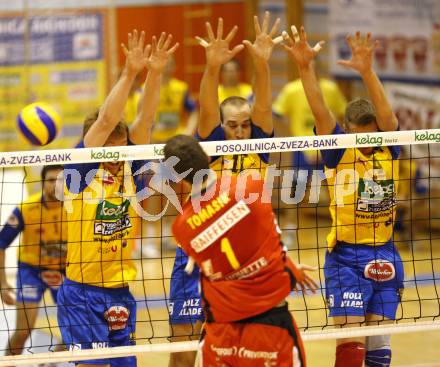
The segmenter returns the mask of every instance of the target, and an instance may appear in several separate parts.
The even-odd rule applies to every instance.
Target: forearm
[[[0,284],[3,285],[6,283],[6,279],[5,264],[5,251],[4,249],[0,249]]]
[[[255,64],[255,75],[253,88],[254,98],[254,103],[252,109],[252,121],[259,126],[266,132],[270,134],[273,130],[272,107],[272,95],[271,84],[270,69],[268,63]]]
[[[220,71],[220,66],[216,67],[212,67],[206,66],[201,83],[199,100],[200,108],[200,116],[198,130],[200,137],[207,137],[220,121],[218,89],[219,82],[218,82]]]
[[[330,111],[327,107],[320,88],[319,83],[312,64],[307,67],[299,69],[300,76],[307,100],[316,121],[316,130],[318,135],[328,135],[332,133],[336,125],[336,122]],[[295,104],[295,101],[291,102]]]
[[[381,131],[393,131],[397,129],[398,125],[398,121],[395,115],[389,102],[382,84],[373,69],[366,72],[361,74],[365,87],[367,88],[368,94],[375,108],[376,112],[376,119],[378,126]]]
[[[96,121],[92,126],[85,137],[84,142],[86,147],[103,146],[115,127],[122,118],[125,105],[128,99],[129,93],[136,76],[136,73],[129,73],[125,69],[120,78],[110,92],[100,109],[98,117]]]
[[[162,79],[162,74],[154,71],[149,71],[146,78],[145,84],[138,107],[138,112],[134,122],[130,129],[130,140],[135,144],[149,144],[150,142],[151,131],[156,113],[160,100],[160,91]]]
[[[198,118],[198,113],[195,111],[189,115],[187,122],[187,125],[185,129],[185,134],[190,135],[192,135],[191,136],[195,134],[197,128]]]

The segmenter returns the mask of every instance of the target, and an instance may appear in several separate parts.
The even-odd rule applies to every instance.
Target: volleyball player
[[[137,192],[133,175],[143,162],[135,161],[130,163],[115,160],[111,162],[68,165],[65,170],[66,187],[64,203],[68,221],[68,241],[66,279],[58,295],[59,308],[58,319],[64,342],[72,349],[86,349],[129,345],[134,343],[136,315],[136,302],[128,289],[128,283],[135,278],[136,268],[132,258],[132,248],[139,219],[131,201],[136,199],[132,194]],[[163,33],[158,41],[153,37],[152,46],[144,47],[145,34],[134,31],[128,38],[128,46],[123,48],[126,58],[125,66],[121,76],[99,110],[87,118],[84,125],[83,139],[78,147],[93,147],[98,152],[104,152],[103,147],[149,143],[151,129],[159,99],[161,76],[166,64],[178,45],[171,46],[171,37]],[[138,114],[130,129],[122,119],[123,112],[131,86],[136,77],[145,67],[148,71]],[[82,361],[77,365],[136,366],[136,357],[119,358]]]
[[[17,355],[22,353],[26,341],[34,327],[40,307],[40,303],[46,290],[50,290],[53,299],[56,304],[58,289],[62,282],[65,269],[67,232],[65,218],[63,221],[63,213],[62,202],[56,198],[55,191],[57,177],[63,168],[61,165],[44,166],[41,172],[42,188],[40,192],[32,195],[14,209],[8,220],[3,226],[0,232],[0,292],[2,300],[5,304],[17,306],[16,324],[13,332],[9,339],[6,355]],[[18,268],[16,284],[16,296],[7,281],[5,271],[5,251],[21,232],[18,250]]]
[[[379,146],[375,147],[329,150],[321,151],[326,170],[331,200],[330,211],[334,222],[327,238],[328,248],[324,267],[327,303],[334,324],[345,327],[390,322],[395,319],[404,277],[402,261],[392,241],[396,207],[396,194],[399,177],[399,146]],[[313,49],[308,45],[305,31],[302,27],[301,32],[293,35],[294,40],[285,35],[287,43],[285,47],[292,60],[297,64],[306,95],[316,121],[316,134],[321,135],[352,133],[371,133],[381,131],[394,131],[398,129],[398,122],[387,99],[383,86],[372,68],[375,45],[370,34],[363,36],[358,32],[354,36],[348,36],[347,40],[352,52],[351,60],[342,60],[338,62],[342,66],[355,70],[361,77],[371,100],[357,99],[349,103],[345,112],[344,127],[338,124],[326,106],[314,72],[313,61],[321,44]],[[366,366],[389,366],[391,361],[390,336],[376,336],[364,338],[350,338],[337,340],[335,367],[361,367],[365,361]]]
[[[176,156],[180,161],[173,167],[178,174],[190,171],[184,179],[184,184],[191,195],[173,224],[173,233],[178,243],[200,267],[203,304],[206,316],[206,322],[201,343],[202,366],[262,366],[305,366],[306,363],[300,335],[289,311],[285,299],[294,287],[316,289],[316,284],[304,271],[313,269],[307,266],[295,266],[283,249],[271,203],[264,202],[264,180],[240,180],[233,176],[229,188],[222,188],[221,181],[209,167],[209,159],[197,141],[191,137],[180,135],[169,140],[164,149],[165,159]],[[200,196],[205,194],[211,198],[202,202],[200,211],[194,209],[192,200],[200,201]],[[200,170],[210,171],[203,181],[193,179]],[[259,196],[251,202],[244,200],[252,195]],[[240,189],[244,196],[236,197]]]
[[[206,64],[201,83],[199,98],[200,109],[199,122],[196,137],[201,141],[228,140],[235,139],[264,138],[273,137],[271,77],[270,76],[269,60],[275,45],[274,38],[278,30],[280,20],[278,18],[270,30],[270,14],[266,12],[261,28],[258,18],[254,16],[254,24],[256,36],[254,43],[247,41],[230,49],[230,44],[238,29],[236,25],[224,38],[223,19],[219,18],[216,36],[213,31],[210,23],[206,23],[207,33],[207,40],[198,37],[199,42],[206,50]],[[170,284],[170,319],[171,329],[174,341],[184,340],[189,336],[198,334],[204,319],[200,298],[198,268],[189,277],[184,271],[188,259],[182,248],[177,248],[176,257]],[[253,61],[255,71],[254,94],[254,104],[251,106],[246,98],[237,96],[229,97],[220,104],[218,93],[219,79],[222,66],[230,61],[246,47]],[[269,154],[244,154],[215,157],[211,160],[210,165],[219,175],[227,173],[237,174],[246,169],[255,169],[264,171],[269,159]],[[190,351],[171,355],[170,362],[170,367],[188,367],[194,365],[195,353]]]

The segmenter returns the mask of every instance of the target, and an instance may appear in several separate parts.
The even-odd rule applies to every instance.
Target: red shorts
[[[204,334],[200,343],[201,353],[201,367],[230,367],[234,366],[247,367],[276,367],[307,367],[301,338],[294,321],[286,306],[275,308],[257,316],[239,322],[229,323],[205,323]]]

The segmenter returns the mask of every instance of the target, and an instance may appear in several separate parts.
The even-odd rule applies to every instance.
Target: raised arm
[[[130,126],[129,136],[132,143],[137,144],[150,144],[151,131],[156,113],[160,100],[160,91],[163,71],[164,71],[171,55],[175,52],[179,45],[178,42],[170,48],[172,40],[172,35],[167,35],[163,32],[157,42],[156,36],[152,38],[152,42],[151,53],[148,58],[147,65],[148,71],[144,87],[139,101],[138,110],[134,123]]]
[[[206,64],[203,76],[201,82],[199,99],[200,111],[198,129],[198,133],[200,137],[205,138],[209,136],[214,128],[220,123],[220,115],[218,97],[218,92],[219,78],[221,66],[229,61],[245,47],[242,45],[237,45],[231,51],[229,45],[237,32],[238,28],[236,25],[223,40],[223,19],[219,17],[217,29],[217,35],[215,36],[210,23],[206,23],[208,42],[201,37],[196,37],[200,45],[205,48],[206,56]]]
[[[378,41],[373,42],[371,38],[371,33],[367,33],[366,37],[362,37],[359,31],[355,35],[354,39],[349,35],[346,39],[349,46],[352,52],[352,56],[351,60],[339,60],[338,64],[356,71],[360,74],[376,111],[376,121],[378,126],[381,131],[393,131],[398,129],[398,121],[387,98],[383,86],[373,68],[373,62],[374,50],[378,45]]]
[[[128,49],[124,44],[122,47],[126,57],[126,63],[119,79],[105,100],[100,109],[98,117],[96,121],[91,127],[84,138],[84,145],[87,147],[96,147],[103,146],[118,123],[122,118],[125,105],[127,101],[130,90],[137,74],[146,66],[150,47],[149,45],[144,48],[145,33],[141,32],[140,37],[135,29],[133,33],[128,35]]]
[[[272,104],[272,95],[271,80],[269,62],[274,47],[277,43],[282,41],[282,38],[273,39],[278,31],[280,20],[278,17],[269,33],[270,13],[265,11],[262,27],[260,27],[258,17],[254,15],[254,27],[256,35],[254,44],[247,40],[243,42],[250,54],[254,65],[255,73],[253,84],[254,101],[251,114],[253,123],[258,126],[266,133],[270,135],[273,131]]]
[[[314,68],[313,61],[324,43],[320,42],[313,48],[307,43],[307,34],[302,26],[299,35],[295,26],[292,25],[293,41],[286,32],[283,32],[284,41],[288,44],[284,46],[290,57],[298,66],[300,76],[308,102],[315,119],[316,125],[316,131],[318,135],[328,135],[332,133],[336,125],[335,119],[326,105],[319,84]]]
[[[5,253],[6,249],[10,246],[15,239],[24,228],[24,224],[23,219],[21,213],[17,207],[9,218],[7,224],[6,222],[0,232],[0,297],[6,305],[15,305],[15,295],[13,289],[9,284],[6,276]]]

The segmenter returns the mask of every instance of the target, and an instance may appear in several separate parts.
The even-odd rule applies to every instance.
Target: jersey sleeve
[[[220,124],[212,130],[212,131],[205,139],[201,138],[199,134],[197,133],[196,132],[195,138],[200,141],[202,142],[207,141],[221,141],[226,140],[225,134],[223,129],[221,126],[221,124]]]
[[[342,158],[343,155],[345,151],[344,147],[340,149],[337,149],[321,150],[321,154],[324,164],[329,168],[336,168]],[[333,129],[332,135],[345,134],[344,130],[342,129],[338,123],[337,122],[334,131]],[[314,129],[315,135],[316,133],[316,126]]]
[[[0,249],[4,249],[8,248],[15,239],[24,228],[24,222],[23,217],[19,208],[15,208],[11,214],[7,222],[0,231]]]

